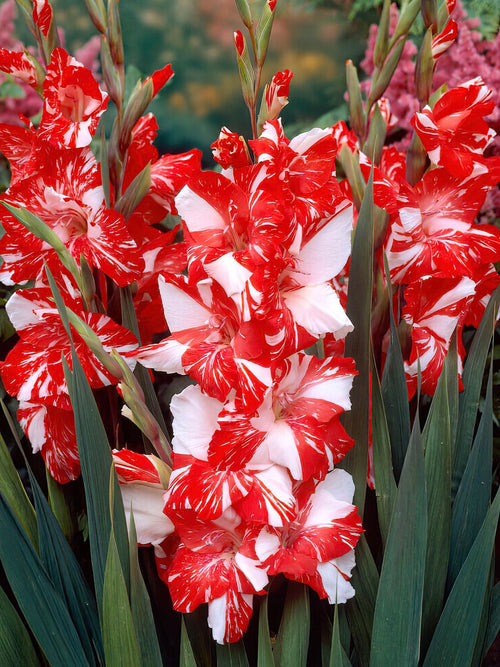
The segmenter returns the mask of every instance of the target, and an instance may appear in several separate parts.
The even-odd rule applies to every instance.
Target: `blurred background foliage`
[[[210,146],[224,125],[246,137],[250,136],[249,116],[241,95],[232,32],[243,27],[233,0],[185,0],[174,2],[162,0],[144,0],[140,3],[129,0],[121,0],[120,11],[125,50],[131,82],[135,83],[138,75],[146,76],[169,61],[173,65],[175,76],[171,84],[150,106],[159,123],[157,146],[161,153],[186,151],[196,146],[204,151],[206,166],[211,166]],[[282,114],[284,124],[296,132],[311,126],[320,118],[326,125],[346,117],[344,62],[351,58],[356,65],[362,59],[370,24],[378,21],[381,0],[288,0],[277,4],[277,13],[262,83],[267,83],[278,70],[289,69],[294,73],[290,88],[290,103]],[[95,35],[95,30],[87,14],[84,0],[53,0],[57,23],[64,26],[64,42],[72,53]],[[499,0],[465,0],[464,6],[469,16],[480,16],[482,34],[491,36],[497,32],[500,13]],[[20,16],[15,30],[26,44],[33,42]]]
[[[233,131],[250,136],[249,116],[241,95],[232,32],[243,27],[233,0],[185,0],[174,2],[162,0],[145,0],[140,3],[129,0],[121,0],[120,11],[127,67],[137,68],[143,77],[170,61],[176,73],[172,83],[150,106],[160,126],[157,143],[160,152],[179,152],[195,147],[203,149],[206,160],[210,155],[209,145],[217,138],[221,126],[225,125]],[[267,83],[278,70],[289,69],[294,73],[290,89],[290,103],[283,113],[283,123],[307,126],[327,111],[343,105],[345,87],[344,62],[349,58],[358,63],[362,58],[370,23],[377,19],[377,10],[358,12],[354,18],[348,18],[353,2],[323,3],[307,0],[288,0],[278,4],[271,43],[264,71],[263,83]],[[66,48],[72,53],[96,33],[86,13],[84,0],[53,0],[58,25],[64,26]],[[28,43],[33,43],[20,16],[17,26],[19,37]]]

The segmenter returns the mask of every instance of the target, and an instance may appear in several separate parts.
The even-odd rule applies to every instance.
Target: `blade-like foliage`
[[[358,374],[354,379],[351,394],[352,408],[343,417],[343,423],[350,436],[354,438],[356,445],[347,454],[340,465],[353,476],[355,487],[354,503],[358,508],[359,514],[363,515],[366,487],[369,422],[370,417],[369,406],[370,362],[370,328],[373,274],[373,176],[371,173],[364,195],[359,213],[352,247],[349,286],[346,311],[355,329],[346,337],[345,356],[355,358]]]
[[[390,341],[382,379],[381,389],[384,402],[391,445],[395,478],[399,480],[410,437],[410,417],[406,383],[403,360],[398,333],[392,310],[389,306],[390,322]],[[390,273],[386,267],[386,276]],[[389,294],[392,291],[389,284]]]
[[[180,651],[180,661],[179,663],[180,667],[196,667],[197,665],[192,647],[189,639],[184,620],[184,615],[181,621]]]
[[[277,667],[287,667],[292,664],[298,667],[305,667],[307,660],[310,626],[310,613],[308,588],[304,585],[293,581],[288,581],[284,609],[274,650],[274,659]]]
[[[335,605],[331,647],[329,663],[329,667],[351,667],[351,664],[345,653],[344,649],[341,642],[340,636],[338,612],[338,606]]]
[[[0,648],[1,664],[5,667],[16,667],[20,665],[24,667],[36,667],[40,664],[28,632],[22,620],[2,588],[0,586]]]
[[[490,603],[489,616],[484,649],[486,651],[488,650],[500,631],[500,581],[493,588]]]
[[[196,660],[196,664],[209,666],[212,665],[212,642],[207,622],[207,607],[205,605],[197,607],[193,612],[187,614],[183,614],[183,620],[187,633],[188,639]]]
[[[500,493],[497,492],[494,502],[490,507],[479,532],[454,584],[446,603],[424,661],[424,667],[434,667],[438,665],[449,667],[459,667],[470,664],[473,654],[481,616],[485,592],[488,582],[491,559],[500,509]]]
[[[450,543],[451,503],[451,433],[448,397],[448,359],[440,377],[422,435],[423,446],[425,454],[425,469],[427,493],[427,505],[428,523],[422,629],[422,643],[425,648],[428,644],[442,609],[445,590]]]
[[[466,467],[473,438],[476,416],[479,404],[482,381],[487,355],[494,330],[496,314],[500,303],[500,285],[493,293],[472,342],[466,362],[464,366],[463,377],[464,390],[460,396],[459,403],[459,413],[456,437],[454,447],[452,466],[452,492],[456,493]]]
[[[418,665],[420,645],[420,633],[427,533],[427,500],[426,495],[424,461],[418,418],[414,425],[401,475],[398,491],[383,561],[374,615],[370,667],[385,667],[392,664],[411,665]]]
[[[13,462],[6,444],[2,436],[0,434],[0,492],[4,497],[11,509],[22,526],[34,547],[37,548],[38,544],[36,517],[33,507],[29,500]],[[5,407],[3,401],[1,406]]]
[[[492,480],[492,458],[493,424],[492,397],[492,364],[490,366],[487,391],[482,414],[472,449],[459,487],[454,501],[451,525],[451,541],[450,558],[448,574],[448,589],[452,586],[473,543],[482,524],[489,505]]]
[[[87,659],[76,630],[65,603],[53,584],[26,534],[2,495],[0,493],[0,559],[7,578],[21,610],[30,628],[52,667],[65,667],[72,664],[87,664]]]
[[[356,547],[356,567],[352,574],[351,582],[356,592],[355,597],[347,601],[346,610],[348,621],[359,662],[363,666],[369,665],[370,659],[373,620],[379,579],[378,571],[365,536],[362,535]]]
[[[217,663],[217,667],[248,667],[249,664],[243,641],[244,640],[239,640],[238,642],[224,645],[217,644],[216,649]]]
[[[258,667],[274,667],[274,660],[269,630],[268,617],[268,596],[266,595],[260,598],[259,609],[258,643],[258,649],[257,663]]]
[[[141,663],[143,667],[161,667],[162,661],[150,600],[140,568],[138,559],[137,538],[133,513],[131,509],[130,527],[130,604],[139,647],[141,656]]]
[[[395,500],[397,492],[397,488],[393,473],[391,447],[386,415],[378,375],[374,363],[372,369],[372,426],[373,458],[378,520],[383,544],[385,545],[387,538]]]
[[[128,596],[127,588],[115,539],[113,530],[111,530],[103,586],[102,620],[103,634],[103,641],[106,660],[106,665],[119,665],[123,667],[136,667],[142,664],[136,633]]]
[[[96,604],[78,561],[65,538],[57,521],[48,504],[36,479],[28,466],[28,471],[33,494],[38,524],[40,559],[56,589],[65,603],[74,624],[87,658],[88,664],[97,665],[103,661],[104,656]]]

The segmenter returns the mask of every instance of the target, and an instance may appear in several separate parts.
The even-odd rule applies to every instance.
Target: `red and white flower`
[[[39,137],[47,140],[59,148],[81,148],[89,145],[96,130],[100,117],[105,110],[109,99],[107,94],[101,90],[92,73],[62,48],[57,47],[52,53],[44,84],[44,104],[41,121],[38,131]]]
[[[483,118],[492,112],[495,104],[492,98],[492,91],[488,89],[481,78],[477,77],[447,92],[437,101],[432,110],[427,106],[420,113],[416,113],[412,123],[430,158],[434,164],[443,166],[448,172],[458,179],[463,179],[473,172],[474,162],[479,160],[485,149],[496,135]]]

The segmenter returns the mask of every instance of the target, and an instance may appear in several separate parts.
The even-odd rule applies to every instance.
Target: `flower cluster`
[[[119,201],[108,202],[99,165],[89,146],[109,99],[91,72],[62,48],[54,48],[46,72],[24,52],[1,50],[0,67],[34,88],[43,88],[44,98],[41,120],[36,130],[29,122],[24,127],[0,124],[0,150],[9,160],[12,176],[11,185],[1,198],[3,204],[0,219],[4,232],[0,245],[3,263],[0,269],[0,279],[6,285],[23,284],[32,280],[34,287],[14,293],[7,305],[7,311],[20,339],[2,364],[2,377],[7,391],[19,399],[19,421],[35,450],[41,450],[52,477],[63,483],[78,477],[80,470],[71,407],[63,370],[62,357],[71,367],[71,348],[46,279],[44,264],[51,269],[67,307],[97,335],[105,351],[127,352],[137,347],[138,341],[132,333],[107,314],[116,288],[138,281],[137,310],[145,313],[141,333],[148,342],[153,334],[166,328],[160,317],[153,324],[147,320],[148,308],[156,303],[160,311],[157,275],[162,270],[180,271],[185,264],[185,250],[171,245],[173,234],[160,232],[152,226],[175,209],[173,199],[190,173],[199,167],[200,153],[196,151],[177,156],[159,157],[152,144],[157,127],[152,115],[140,118],[132,129],[123,178],[123,191],[146,163],[151,162],[151,184],[138,206],[126,216],[120,212]],[[97,388],[116,383],[116,379],[89,350],[74,330],[75,348],[92,387]],[[73,259],[81,280],[86,274],[91,296],[79,292],[83,282],[60,264],[61,253]],[[28,231],[22,222],[21,210],[29,212],[36,227]]]
[[[239,138],[224,128],[213,150],[224,171],[195,173],[174,201],[183,220],[188,262],[188,277],[166,274],[160,278],[160,291],[170,335],[158,344],[144,346],[128,354],[151,369],[186,374],[197,381],[172,399],[174,467],[163,506],[178,539],[159,543],[153,534],[146,541],[156,544],[159,574],[167,582],[175,608],[188,613],[201,603],[208,603],[208,619],[217,642],[234,641],[243,635],[251,615],[253,594],[263,594],[269,575],[283,573],[289,578],[310,584],[321,596],[341,603],[355,594],[348,580],[354,561],[353,549],[362,529],[352,498],[354,489],[350,475],[334,467],[353,444],[340,423],[340,415],[350,407],[349,393],[355,372],[353,359],[330,357],[322,359],[302,351],[330,332],[340,340],[352,329],[332,281],[343,269],[349,257],[353,204],[342,192],[335,177],[336,142],[332,129],[314,130],[288,141],[278,120],[267,122],[259,139],[250,142],[257,161],[251,164]],[[138,493],[143,492],[144,478],[139,469],[134,482]],[[114,454],[120,475],[123,451]]]

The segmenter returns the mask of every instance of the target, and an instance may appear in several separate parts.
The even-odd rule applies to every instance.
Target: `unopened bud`
[[[118,7],[118,0],[108,0],[108,14],[107,37],[110,47],[111,56],[115,65],[122,66],[124,61],[124,56],[122,35]]]
[[[269,43],[274,17],[274,11],[276,4],[276,0],[270,0],[265,3],[259,23],[257,27],[256,35],[257,59],[258,65],[262,66],[265,60]]]
[[[424,24],[427,29],[431,28],[434,35],[437,32],[438,28],[438,19],[437,4],[437,0],[421,0],[421,12]]]
[[[432,29],[429,27],[424,37],[418,53],[415,72],[415,84],[417,95],[421,108],[426,105],[432,90],[432,84],[434,68],[435,64],[432,55]]]
[[[135,177],[122,195],[118,199],[115,204],[115,210],[123,215],[124,219],[127,220],[148,192],[151,186],[151,163],[148,163]]]
[[[84,0],[86,5],[87,11],[94,25],[101,34],[106,34],[107,28],[107,21],[106,12],[104,4],[102,0]]]
[[[241,32],[242,31],[236,30],[233,34],[237,55],[241,57],[244,51],[245,47],[245,43],[244,38]]]
[[[404,7],[401,12],[392,40],[393,45],[402,35],[407,36],[419,12],[421,4],[421,0],[409,0]]]
[[[401,57],[406,39],[406,37],[401,37],[392,49],[382,68],[374,78],[368,99],[368,109],[370,109],[373,105],[383,94],[387,88],[390,82]]]
[[[235,3],[241,18],[245,26],[250,30],[252,26],[252,18],[251,9],[248,0],[235,0]]]
[[[369,158],[373,164],[378,165],[382,156],[382,152],[386,137],[387,125],[384,119],[378,104],[375,104],[369,123],[369,129],[367,141],[363,147],[363,151]]]
[[[349,116],[351,127],[358,138],[360,142],[364,142],[366,127],[366,115],[363,108],[360,86],[356,68],[351,60],[346,60],[346,75],[348,96],[349,112]]]
[[[413,186],[421,179],[424,173],[427,161],[427,153],[421,141],[416,132],[413,133],[410,146],[407,152],[406,169],[406,179],[409,184]]]
[[[211,147],[214,159],[225,169],[230,168],[236,168],[246,166],[251,163],[249,152],[244,139],[236,133],[231,132],[228,128],[223,127],[216,142],[212,143]]]
[[[376,68],[381,68],[387,55],[389,40],[390,6],[391,4],[390,0],[384,0],[384,3],[378,28],[373,57],[373,61]]]

